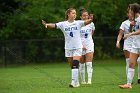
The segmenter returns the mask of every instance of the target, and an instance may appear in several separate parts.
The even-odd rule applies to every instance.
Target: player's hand
[[[120,42],[118,40],[116,43],[116,48],[120,48]]]
[[[90,14],[89,16],[90,17],[88,18],[93,20],[93,14]]]
[[[42,23],[47,29],[47,25],[46,21],[42,20]]]
[[[123,38],[124,39],[125,39],[131,36],[131,33],[127,34],[125,34]]]

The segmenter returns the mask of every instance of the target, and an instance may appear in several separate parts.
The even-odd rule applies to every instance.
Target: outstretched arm
[[[56,25],[52,23],[46,23],[46,21],[42,20],[42,24],[47,28],[56,28]]]

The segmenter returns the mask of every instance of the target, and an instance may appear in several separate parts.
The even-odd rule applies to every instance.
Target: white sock
[[[85,63],[83,64],[80,63],[80,67],[79,68],[81,80],[83,82],[85,82]]]
[[[129,65],[129,58],[126,58],[126,77],[127,77]]]
[[[139,56],[137,60],[138,66],[138,79],[140,79],[140,58]]]
[[[127,84],[130,85],[131,85],[134,75],[135,69],[132,68],[128,68],[127,80]]]
[[[75,84],[79,82],[78,77],[78,69],[72,69],[72,80],[71,84]]]
[[[86,62],[87,70],[88,78],[88,82],[91,82],[93,69],[92,68],[92,62]]]

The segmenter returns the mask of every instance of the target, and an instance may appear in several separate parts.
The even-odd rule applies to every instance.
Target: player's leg
[[[78,75],[79,70],[78,72],[79,68],[78,70],[80,60],[81,58],[82,53],[82,49],[76,49],[73,51],[73,55],[72,68],[72,81],[70,85],[70,87],[79,87],[80,86],[78,77],[79,73]]]
[[[85,49],[83,49],[82,52],[82,56],[80,62],[79,69],[81,80],[81,84],[86,84],[85,79]]]
[[[81,84],[86,84],[85,79],[85,57],[84,54],[81,58],[80,62],[79,69],[81,80]]]
[[[130,52],[126,50],[124,50],[124,54],[126,59],[126,78],[127,76],[129,65],[129,58]]]
[[[140,84],[140,54],[137,60],[138,66],[138,84]]]
[[[73,50],[65,49],[65,57],[67,58],[68,62],[69,66],[70,64],[71,69],[72,69],[73,61]],[[75,72],[75,71],[72,70],[72,79],[71,84],[73,86],[75,86],[75,76],[74,78],[75,74],[74,76]]]
[[[134,53],[130,53],[130,62],[128,70],[127,81],[127,85],[131,86],[132,81],[134,76],[135,69],[134,68],[137,61],[138,55],[139,54]]]
[[[136,49],[132,49],[130,53],[130,61],[128,70],[127,79],[127,84],[118,86],[121,88],[126,88],[124,89],[131,88],[132,88],[131,84],[134,76],[135,69],[134,68],[137,61],[139,55],[138,54],[138,50]]]
[[[72,81],[70,85],[70,87],[79,87],[80,86],[78,76],[78,68],[80,60],[81,57],[79,56],[75,56],[73,57],[72,68]]]
[[[88,79],[88,83],[86,84],[91,84],[92,82],[91,83],[92,79],[92,74],[93,70],[92,65],[93,56],[93,52],[90,52],[86,54],[86,63],[87,69]]]
[[[68,63],[71,68],[72,65],[73,57],[67,57]]]

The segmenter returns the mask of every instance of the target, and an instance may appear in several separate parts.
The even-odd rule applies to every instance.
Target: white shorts
[[[65,57],[69,57],[80,56],[82,55],[82,48],[78,48],[80,49],[65,49]]]
[[[94,44],[92,47],[90,46],[85,49],[82,50],[82,55],[84,55],[88,53],[94,52]]]
[[[128,42],[123,41],[125,42],[124,43],[123,50],[126,50],[130,52],[132,48],[132,43]]]
[[[137,54],[140,54],[140,48],[132,48],[130,52]]]

